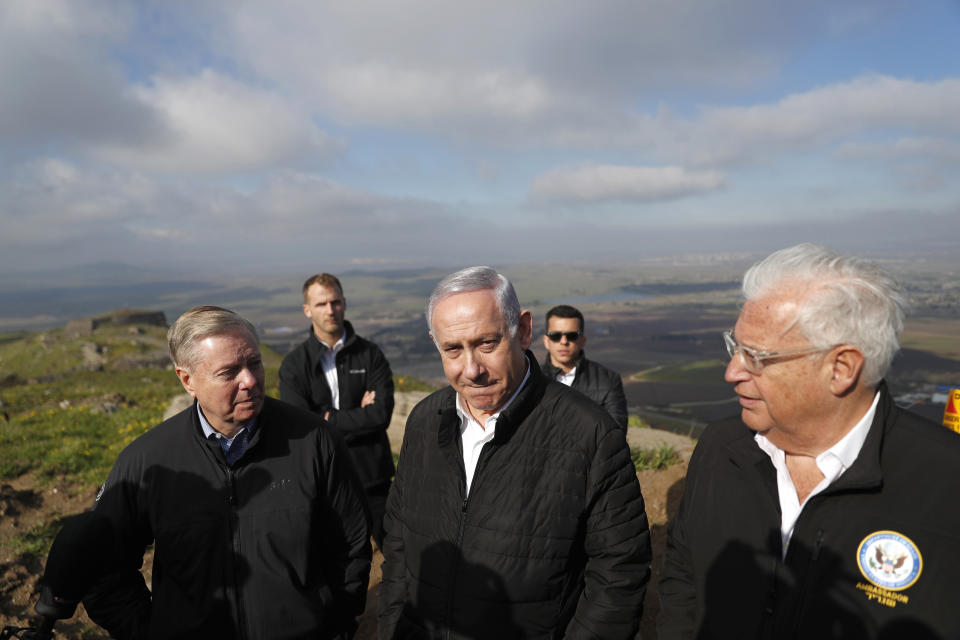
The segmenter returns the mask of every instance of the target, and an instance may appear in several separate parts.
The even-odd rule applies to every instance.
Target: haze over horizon
[[[212,2],[171,3],[106,0],[15,0],[0,4],[0,268],[9,273],[108,261],[239,273],[315,264],[317,269],[392,268],[489,263],[622,261],[638,257],[706,252],[767,251],[806,240],[872,256],[895,252],[957,252],[960,199],[960,48],[956,47],[960,3],[950,0],[911,3],[865,0],[799,3],[611,0],[563,5],[547,1],[462,4],[425,0],[391,3]]]

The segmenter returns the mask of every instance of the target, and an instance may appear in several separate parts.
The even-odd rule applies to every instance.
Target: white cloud
[[[268,5],[253,1],[230,3],[216,23],[224,26],[216,41],[222,52],[256,75],[267,76],[345,124],[368,123],[423,129],[507,144],[570,137],[569,129],[595,128],[630,113],[637,102],[661,99],[663,90],[687,87],[730,90],[775,73],[790,43],[802,41],[829,28],[835,4],[818,0],[796,5],[772,5],[762,0],[734,0],[721,4],[690,0],[603,0],[581,4],[538,0],[520,3],[501,0],[473,4],[426,0],[381,4],[279,0]],[[857,2],[867,19],[884,16],[884,2]]]
[[[59,159],[43,159],[24,166],[0,182],[0,222],[4,232],[3,246],[30,250],[42,247],[54,247],[89,233],[108,233],[111,229],[134,222],[144,209],[144,203],[162,200],[162,190],[150,180],[139,174],[124,172],[93,172]]]
[[[103,145],[96,150],[100,157],[116,164],[166,172],[204,172],[219,173],[255,169],[297,160],[310,153],[331,153],[340,146],[312,123],[309,112],[295,107],[278,94],[253,88],[217,72],[208,69],[193,77],[157,77],[148,85],[131,89],[136,99],[159,115],[168,133],[160,143],[148,145]]]
[[[114,38],[126,33],[132,13],[124,3],[113,0],[87,0],[82,3],[69,0],[32,0],[28,2],[8,2],[0,3],[0,24],[4,32],[9,35],[26,32],[39,37],[71,38],[80,35]]]
[[[6,89],[0,92],[0,138],[5,139],[7,151],[28,158],[40,148],[75,157],[93,156],[97,160],[147,171],[207,173],[219,174],[301,162],[336,153],[342,146],[314,124],[312,110],[294,97],[207,67],[193,68],[202,56],[189,48],[196,42],[179,42],[171,49],[150,40],[167,29],[176,34],[177,19],[156,8],[137,7],[116,0],[0,2],[0,82]],[[147,81],[138,80],[136,73],[151,70],[151,64],[160,69]]]
[[[129,36],[130,10],[123,5],[111,2],[76,2],[49,0],[27,2],[0,2],[0,112],[0,139],[4,140],[7,151],[19,147],[55,144],[62,148],[85,145],[91,141],[143,141],[156,135],[160,126],[149,109],[124,94],[123,70],[108,56],[108,50]]]
[[[796,149],[820,146],[866,132],[888,131],[933,132],[949,135],[960,133],[960,121],[955,114],[960,113],[960,78],[948,78],[934,82],[921,82],[884,76],[867,76],[789,96],[775,103],[743,107],[712,107],[703,109],[698,118],[688,121],[659,118],[658,148],[664,156],[678,156],[701,165],[718,165]]]
[[[859,132],[902,126],[938,132],[955,121],[957,81],[924,82],[874,75],[800,92],[778,101],[744,107],[710,106],[743,96],[740,90],[774,76],[796,47],[821,37],[842,38],[892,18],[895,2],[814,2],[785,6],[754,0],[740,0],[719,4],[690,0],[604,0],[586,5],[557,5],[547,0],[519,3],[493,1],[476,5],[425,0],[381,5],[322,2],[233,3],[223,15],[219,47],[252,73],[267,77],[345,126],[375,125],[460,144],[475,142],[510,149],[642,150],[661,163],[706,166],[755,161],[802,148],[847,141]],[[703,106],[692,115],[651,105],[691,89]]]
[[[530,199],[539,202],[564,203],[588,203],[613,201],[626,202],[648,202],[670,200],[706,193],[720,188],[723,183],[722,175],[715,171],[688,171],[680,167],[641,167],[596,165],[569,169],[559,169],[548,172],[536,178],[530,189]]]
[[[651,203],[675,226],[710,217],[770,219],[862,203],[935,207],[955,203],[960,121],[960,77],[936,77],[945,64],[923,66],[923,79],[859,74],[856,60],[886,62],[856,36],[896,20],[895,1],[772,3],[762,0],[607,0],[562,6],[550,0],[455,3],[433,0],[372,4],[297,0],[134,4],[123,0],[32,0],[0,3],[0,126],[0,260],[63,261],[90,253],[229,261],[239,250],[249,256],[317,256],[357,261],[473,255],[496,250],[508,259],[520,255],[518,239],[464,243],[505,224],[538,228],[550,209],[533,204]],[[601,206],[591,239],[600,242],[658,222],[624,214],[644,207]],[[816,62],[841,50],[852,53],[838,71],[821,69]],[[891,42],[897,69],[911,68],[906,43]],[[327,176],[309,173],[341,149]],[[790,212],[781,207],[785,193],[802,195]],[[903,185],[935,193],[904,195]],[[384,195],[390,191],[421,196],[407,199]]]
[[[948,139],[929,137],[903,137],[895,140],[880,142],[851,142],[843,145],[836,151],[839,157],[847,159],[892,159],[925,157],[949,163],[955,163],[960,162],[960,141],[953,139]]]
[[[370,63],[362,65],[340,67],[328,71],[325,83],[334,112],[353,122],[387,124],[436,123],[437,118],[460,121],[482,114],[487,118],[498,121],[526,121],[546,111],[550,101],[548,90],[535,78],[521,73],[501,71],[462,73],[450,71],[430,72],[422,69],[402,68],[380,63]]]
[[[138,262],[161,260],[174,262],[228,265],[237,261],[249,266],[260,261],[305,261],[321,256],[326,261],[346,261],[359,257],[389,258],[408,251],[421,256],[456,254],[455,242],[446,249],[435,247],[436,237],[424,231],[436,228],[458,236],[469,232],[473,223],[438,204],[424,200],[390,198],[348,187],[319,176],[291,171],[274,172],[260,189],[248,194],[220,185],[200,183],[186,179],[155,179],[144,173],[90,170],[59,160],[49,159],[35,162],[0,180],[0,229],[0,264],[11,266],[61,265],[82,262],[89,256]]]

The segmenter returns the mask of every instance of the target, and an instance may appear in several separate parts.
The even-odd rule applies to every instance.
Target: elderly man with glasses
[[[556,380],[584,394],[609,413],[624,431],[628,422],[627,404],[621,378],[617,372],[586,358],[584,348],[587,340],[583,315],[578,309],[568,305],[558,305],[549,310],[546,315],[546,329],[543,340],[547,355],[541,365],[543,373],[547,378]]]
[[[897,351],[906,298],[893,280],[875,265],[805,244],[774,253],[747,271],[743,284],[745,302],[734,329],[723,335],[730,361],[725,376],[740,400],[740,417],[707,427],[691,460],[679,513],[670,524],[666,557],[660,585],[661,609],[658,625],[660,638],[960,638],[960,619],[954,607],[960,564],[960,511],[955,507],[960,488],[960,440],[955,433],[896,407],[883,379]]]

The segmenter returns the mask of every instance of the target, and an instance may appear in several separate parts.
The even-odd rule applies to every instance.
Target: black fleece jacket
[[[94,509],[111,520],[117,539],[121,571],[103,580],[83,602],[91,618],[117,638],[235,638],[247,640],[287,638],[345,638],[351,635],[365,601],[371,553],[364,497],[339,436],[322,425],[315,415],[267,397],[246,453],[232,466],[227,465],[219,444],[204,437],[194,405],[136,439],[119,455]],[[151,595],[139,571],[147,544],[155,545]]]
[[[373,343],[357,335],[349,322],[345,322],[344,346],[336,356],[340,410],[334,409],[330,390],[323,372],[321,357],[329,348],[311,332],[306,340],[285,356],[279,371],[279,391],[281,400],[321,415],[329,411],[328,423],[343,435],[363,486],[368,488],[386,484],[394,474],[394,465],[387,433],[394,405],[392,373],[388,362],[379,348]],[[376,392],[374,404],[360,407],[362,397],[368,389]]]
[[[585,351],[581,355],[577,363],[575,376],[571,387],[587,396],[608,412],[622,429],[626,430],[628,422],[628,410],[622,380],[620,374],[596,362],[586,358]],[[560,369],[551,364],[549,353],[541,365],[544,375],[553,380],[561,373]]]
[[[658,620],[659,639],[669,640],[693,638],[820,639],[895,639],[960,638],[960,617],[956,610],[957,578],[960,574],[960,510],[956,507],[960,488],[960,435],[897,407],[883,385],[880,402],[868,435],[854,464],[821,493],[809,499],[798,518],[785,559],[781,559],[780,510],[775,467],[756,443],[752,432],[738,418],[709,426],[700,439],[691,460],[679,512],[671,522],[666,555],[659,590],[662,607]],[[891,565],[883,569],[877,555],[893,554]],[[922,560],[913,564],[910,544]],[[887,578],[896,588],[879,587]]]

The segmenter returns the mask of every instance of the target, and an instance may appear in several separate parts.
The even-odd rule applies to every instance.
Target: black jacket
[[[247,450],[232,467],[228,466],[218,443],[204,438],[195,404],[136,439],[119,456],[96,503],[95,512],[109,517],[117,535],[121,571],[102,582],[84,602],[90,617],[117,638],[234,638],[247,640],[287,638],[339,638],[351,633],[364,606],[371,554],[364,498],[339,436],[323,427],[314,415],[267,397]],[[139,571],[146,545],[155,544],[151,596]]]
[[[585,352],[581,352],[580,358],[576,366],[575,376],[571,388],[581,392],[606,410],[625,431],[628,423],[628,412],[627,403],[620,374],[596,362],[586,359]],[[552,381],[563,371],[551,364],[549,353],[541,365],[544,375]]]
[[[362,484],[368,488],[388,483],[394,472],[394,464],[386,431],[389,426],[394,405],[392,373],[388,362],[379,348],[374,344],[355,334],[351,324],[345,321],[344,347],[336,354],[340,410],[333,409],[331,392],[323,372],[321,357],[329,348],[312,334],[284,358],[279,371],[279,391],[281,399],[294,405],[322,415],[330,411],[328,422],[342,434],[356,466]],[[363,395],[368,389],[377,392],[374,404],[361,408],[360,403]]]
[[[450,386],[431,395],[415,407],[407,422],[397,475],[388,500],[379,622],[381,638],[574,638],[633,639],[637,629],[645,587],[649,578],[650,540],[643,499],[622,431],[593,402],[542,375],[532,354],[527,353],[531,373],[523,389],[498,419],[494,439],[483,447],[467,499],[455,392]]]
[[[738,419],[710,425],[701,438],[691,460],[680,511],[670,525],[665,563],[659,590],[662,607],[658,620],[659,638],[768,638],[773,639],[960,638],[960,615],[956,610],[957,581],[960,571],[960,510],[956,507],[960,488],[960,438],[951,431],[897,408],[884,386],[872,427],[854,464],[823,492],[809,499],[797,521],[785,560],[781,560],[780,512],[775,470],[768,456],[756,444],[753,433]],[[891,531],[910,540],[923,562],[914,584],[909,585],[912,553],[898,553],[909,548],[892,542]],[[884,543],[896,557],[889,567],[881,568]],[[887,575],[897,584],[877,587],[876,575]]]

